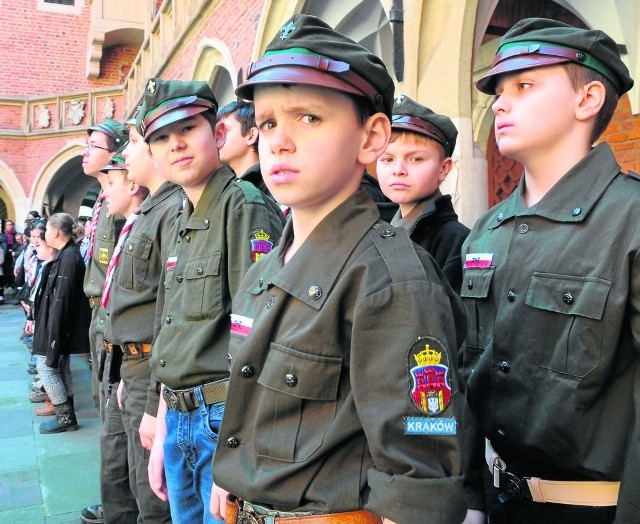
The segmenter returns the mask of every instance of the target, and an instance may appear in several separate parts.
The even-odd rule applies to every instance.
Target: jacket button
[[[582,210],[580,207],[575,207],[572,211],[572,216],[575,216],[573,217],[580,215],[580,214]]]
[[[266,309],[272,309],[275,304],[276,300],[274,296],[272,295],[273,296],[269,296],[266,302]]]
[[[467,281],[467,288],[471,290],[473,287],[473,280],[471,279]]]
[[[381,236],[384,238],[391,238],[391,237],[395,236],[395,232],[389,229],[386,229],[382,231]]]
[[[231,437],[227,439],[227,446],[230,448],[235,448],[239,447],[240,443],[240,440],[236,437]]]
[[[516,296],[514,292],[513,291],[509,291],[507,294],[507,299],[509,302],[513,302],[514,301]]]
[[[248,378],[252,377],[255,373],[255,371],[253,367],[249,365],[246,365],[242,367],[241,372],[242,376],[246,378]]]
[[[291,373],[287,373],[284,378],[284,382],[287,386],[291,387],[295,387],[296,386],[298,382],[298,378],[293,374]]]
[[[264,279],[261,277],[260,276],[258,283],[259,287],[262,287],[264,283]]]
[[[498,369],[504,373],[508,373],[510,370],[510,366],[508,362],[504,360],[498,364]]]
[[[170,324],[172,321],[171,317],[170,316],[166,316],[165,318],[165,322],[166,324]]]
[[[504,219],[504,215],[502,212],[498,214],[496,219],[499,223],[500,222]]]
[[[309,288],[309,289],[308,293],[309,297],[315,300],[321,298],[322,294],[322,290],[319,286],[315,285],[314,285]]]
[[[202,275],[204,272],[203,268],[202,267],[198,267],[196,271],[196,272],[198,275]]]
[[[500,427],[499,427],[497,431],[501,436],[505,436],[506,434],[506,432],[504,428]]]
[[[161,367],[165,367],[166,365],[166,361],[165,361],[161,359],[160,361],[159,359],[159,366]]]
[[[520,224],[517,229],[520,234],[526,234],[529,230],[529,226],[526,224]]]
[[[572,304],[574,301],[574,299],[571,293],[565,293],[563,296],[563,302],[568,305]]]
[[[204,226],[207,227],[211,224],[210,223],[209,219],[204,219]]]
[[[187,243],[190,243],[191,239],[189,236],[185,236],[185,239]]]
[[[179,276],[176,276],[176,281],[179,283],[183,282],[183,277],[181,275],[177,275]]]

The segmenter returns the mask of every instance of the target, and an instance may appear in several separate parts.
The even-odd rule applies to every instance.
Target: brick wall
[[[612,121],[603,134],[602,140],[609,142],[613,149],[617,160],[622,166],[624,170],[631,170],[640,174],[640,115],[632,115],[628,96],[624,95],[619,102]]]
[[[89,81],[85,76],[87,57],[87,41],[90,22],[90,8],[88,4],[80,8],[79,14],[49,12],[38,10],[36,0],[29,2],[0,2],[0,80],[0,96],[27,96],[91,90],[95,88],[120,85],[138,50],[132,47],[106,49],[102,55],[100,78]]]
[[[174,62],[169,65],[163,77],[167,78],[178,79],[189,79],[192,72],[199,42],[204,39],[216,38],[226,43],[237,69],[246,67],[250,61],[262,8],[263,0],[222,0],[209,19],[204,22],[184,52],[179,55]],[[220,23],[228,20],[232,23]]]

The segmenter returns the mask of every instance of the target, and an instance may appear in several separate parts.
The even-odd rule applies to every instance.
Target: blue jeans
[[[200,407],[188,412],[180,412],[168,409],[166,415],[166,436],[164,446],[164,467],[172,520],[174,524],[188,524],[203,523],[210,524],[225,523],[214,518],[209,511],[210,499],[213,481],[212,474],[213,457],[217,444],[224,407],[224,403],[205,406],[200,387],[194,390]]]

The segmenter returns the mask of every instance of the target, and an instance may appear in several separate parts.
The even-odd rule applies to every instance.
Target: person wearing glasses
[[[129,486],[127,455],[121,451],[126,448],[126,435],[115,397],[116,384],[112,386],[114,400],[109,402],[108,379],[105,383],[105,391],[101,391],[100,379],[101,367],[107,377],[109,363],[102,360],[102,341],[104,330],[104,311],[99,306],[105,279],[106,270],[114,248],[117,237],[124,224],[124,218],[110,214],[104,201],[104,189],[107,183],[107,174],[101,172],[102,168],[109,164],[114,153],[128,142],[129,130],[123,123],[113,119],[108,119],[87,129],[87,141],[82,152],[82,166],[85,174],[97,179],[101,189],[92,212],[88,262],[84,282],[84,291],[89,299],[92,315],[89,333],[92,364],[92,386],[94,405],[99,409],[103,425],[101,441],[101,465],[100,480],[102,505],[98,504],[84,508],[81,512],[81,517],[84,522],[95,524],[104,522],[103,505],[113,522],[135,522],[138,514],[137,504]]]

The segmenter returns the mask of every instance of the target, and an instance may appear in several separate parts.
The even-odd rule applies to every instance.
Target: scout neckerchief
[[[105,282],[101,299],[101,304],[103,308],[106,308],[108,304],[110,296],[110,289],[114,272],[117,265],[125,243],[134,224],[140,214],[140,209],[136,209],[129,216],[120,234],[107,268]]]
[[[104,199],[104,192],[100,190],[96,203],[94,207],[92,219],[91,224],[91,228],[89,250],[89,259],[91,259],[93,255],[95,236],[97,229],[98,221],[100,212]]]

